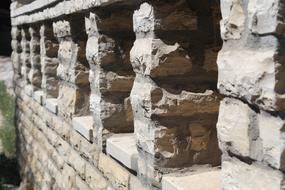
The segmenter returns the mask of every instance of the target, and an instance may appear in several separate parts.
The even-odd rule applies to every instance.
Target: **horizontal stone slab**
[[[35,91],[33,95],[33,99],[37,102],[42,105],[43,101],[43,97],[44,93],[43,91]]]
[[[167,176],[163,177],[162,182],[162,190],[220,190],[221,188],[220,180],[221,172],[220,170],[216,170],[212,171],[209,171],[195,174],[191,174],[184,176]]]
[[[48,98],[50,99],[46,99],[45,106],[49,111],[55,114],[59,113],[58,112],[58,108],[57,99],[55,98]]]
[[[94,125],[93,117],[91,116],[85,116],[83,117],[77,117],[73,118],[72,123],[73,127],[75,130],[89,141],[92,141],[93,135],[93,123]]]
[[[123,164],[123,165],[132,170],[137,171],[138,167],[137,165],[138,153],[136,143],[135,136],[132,132],[128,134],[116,134],[111,137],[107,139],[107,153],[116,159]]]
[[[69,1],[62,1],[55,5],[56,6],[46,8],[34,13],[28,15],[24,15],[24,12],[24,11],[19,14],[23,14],[13,18],[13,16],[11,20],[12,25],[19,25],[23,24],[32,23],[49,19],[52,19],[60,16],[67,15],[87,10],[92,8],[101,6],[105,6],[116,3],[124,2],[128,4],[133,4],[137,3],[135,1],[123,0],[83,0],[85,1],[79,0],[71,0]],[[12,7],[12,15],[17,15],[17,9],[16,9]],[[30,5],[25,5],[28,6]],[[24,8],[27,9],[29,8]]]

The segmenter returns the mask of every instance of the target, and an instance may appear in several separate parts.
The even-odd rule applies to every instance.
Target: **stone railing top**
[[[86,10],[97,7],[111,5],[109,4],[117,3],[122,2],[120,3],[135,4],[141,1],[139,0],[70,0],[66,1],[52,0],[48,0],[50,3],[45,3],[45,5],[41,6],[43,8],[39,8],[41,4],[38,2],[43,2],[47,0],[37,0],[29,4],[24,6],[20,8],[15,8],[16,6],[15,5],[11,5],[11,21],[13,26],[17,25],[33,23],[40,21],[51,19],[64,15],[68,15],[74,13]],[[53,5],[53,1],[54,2],[58,2],[56,5]],[[32,13],[32,10],[37,10],[37,12]],[[52,4],[53,6],[48,7],[50,6],[47,6]],[[38,8],[33,7],[34,6],[38,6]],[[29,12],[27,12],[23,11],[25,10]]]
[[[63,1],[61,0],[36,0],[28,4],[22,6],[16,9],[18,2],[13,2],[11,6],[11,17],[16,17],[20,15],[26,14],[40,9],[56,2]],[[14,4],[16,5],[13,5]]]
[[[53,8],[55,8],[59,5],[63,5],[68,7],[64,7],[60,6],[64,10],[69,12],[72,11],[78,11],[83,10],[94,7],[102,6],[114,3],[121,2],[127,2],[132,3],[139,2],[139,0],[87,0],[36,0],[28,4],[24,5],[20,7],[16,7],[18,6],[18,2],[13,2],[10,7],[11,11],[11,17],[13,18],[38,11],[44,12],[44,11],[48,10],[53,11]]]

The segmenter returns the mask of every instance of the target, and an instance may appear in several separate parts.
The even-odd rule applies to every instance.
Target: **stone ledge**
[[[35,91],[33,95],[33,99],[37,102],[42,105],[43,101],[43,96],[44,92],[42,91]]]
[[[187,176],[167,176],[163,177],[162,182],[162,190],[220,190],[221,188],[220,180],[221,172],[220,170],[216,170],[212,171],[209,171],[201,173],[191,174]]]
[[[40,21],[51,19],[61,16],[66,15],[73,14],[77,12],[85,11],[92,8],[106,6],[111,4],[120,3],[133,4],[137,4],[137,2],[136,1],[124,0],[89,0],[84,1],[80,0],[71,0],[69,1],[64,1],[58,2],[55,6],[44,9],[35,13],[34,13],[27,15],[23,13],[21,13],[23,14],[16,17],[16,16],[11,18],[11,22],[13,26],[18,25],[24,24],[33,23]]]
[[[44,7],[59,1],[60,0],[36,0],[32,2],[31,3],[15,9],[14,10],[12,9],[11,13],[11,17],[14,17],[31,12],[38,10]]]
[[[117,134],[107,139],[107,146],[106,150],[109,155],[116,159],[123,164],[123,165],[132,170],[137,171],[138,167],[138,153],[136,143],[135,136],[132,132],[128,134]]]
[[[58,112],[58,110],[57,99],[55,98],[48,98],[50,99],[46,99],[45,106],[49,111],[55,114],[59,113]]]
[[[73,127],[75,130],[89,141],[92,141],[93,137],[93,123],[94,125],[93,117],[91,116],[85,116],[83,117],[77,117],[73,118],[72,123]]]

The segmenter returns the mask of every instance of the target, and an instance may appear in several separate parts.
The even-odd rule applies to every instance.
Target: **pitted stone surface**
[[[16,117],[19,145],[19,159],[23,181],[23,188],[28,189],[165,189],[223,189],[227,190],[284,189],[284,151],[285,147],[284,126],[284,95],[285,91],[284,46],[284,0],[237,0],[203,1],[186,0],[172,1],[94,0],[33,0],[16,0],[11,3],[12,43],[12,55],[17,111]],[[205,165],[207,169],[202,171]]]

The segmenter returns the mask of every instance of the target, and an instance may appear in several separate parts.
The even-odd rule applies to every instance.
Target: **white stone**
[[[162,180],[162,190],[220,190],[221,188],[220,179],[221,171],[219,170],[214,170],[216,171],[211,171],[193,174],[191,174],[184,176],[164,176]]]
[[[271,115],[265,112],[261,112],[258,116],[258,122],[259,136],[262,146],[262,161],[263,161],[274,167],[278,169],[282,169],[284,171],[284,160],[283,156],[285,148],[285,134],[283,130],[283,128],[285,125],[285,121],[278,117],[271,116]]]
[[[26,72],[26,68],[27,67],[23,66],[21,68],[21,75],[23,75],[24,76]]]
[[[73,126],[74,129],[84,137],[88,140],[91,141],[92,141],[93,135],[93,123],[94,125],[93,117],[91,116],[85,116],[83,117],[77,117],[73,118],[72,122]]]
[[[217,128],[219,143],[220,148],[224,151],[229,150],[233,153],[246,157],[250,156],[250,146],[249,131],[249,127],[252,122],[254,112],[247,105],[240,101],[235,99],[226,98],[222,101],[221,101],[218,121]]]
[[[125,166],[130,169],[137,171],[137,165],[138,165],[137,161],[138,157],[138,153],[136,143],[135,135],[131,133],[132,134],[116,134],[111,137],[107,139],[107,153],[119,161]]]
[[[32,85],[26,85],[25,88],[25,92],[27,95],[32,97],[33,95],[33,89]]]
[[[44,92],[42,91],[35,91],[33,95],[34,100],[40,104],[42,105],[43,101],[43,96]]]
[[[221,10],[223,19],[222,20],[220,24],[221,26],[221,35],[223,39],[233,39],[235,40],[240,39],[245,28],[245,14],[242,6],[242,1],[240,0],[222,0],[221,3]]]
[[[280,190],[285,188],[283,184],[283,180],[284,176],[279,170],[275,170],[267,166],[262,165],[258,163],[253,163],[250,165],[240,161],[240,160],[233,158],[227,158],[227,160],[224,160],[222,164],[222,174],[221,178],[223,190]]]
[[[57,99],[55,98],[48,98],[50,99],[46,99],[45,105],[48,110],[55,114],[59,113],[58,112],[58,110]]]
[[[278,72],[278,68],[274,59],[276,52],[274,48],[269,50],[244,50],[240,49],[232,50],[227,50],[227,49],[220,51],[217,61],[218,65],[218,87],[221,93],[227,95],[244,99],[250,103],[258,105],[262,109],[270,111],[276,111],[284,108],[277,105],[277,101],[282,100],[277,98],[279,94],[274,90],[278,81],[276,81],[276,76]]]
[[[279,32],[281,26],[284,30],[284,23],[281,18],[279,12],[281,12],[282,7],[280,3],[280,0],[250,0],[248,4],[249,22],[248,21],[249,27],[253,33],[262,34],[269,34]]]

